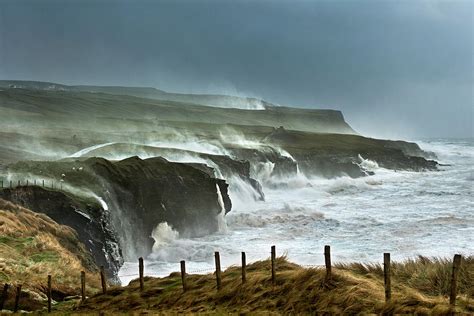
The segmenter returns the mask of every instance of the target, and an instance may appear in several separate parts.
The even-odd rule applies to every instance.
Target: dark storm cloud
[[[152,86],[171,91],[202,93],[208,92],[257,96],[279,104],[307,107],[342,109],[348,121],[359,131],[375,135],[396,137],[441,136],[473,136],[473,1],[174,1],[0,1],[0,78],[40,80],[74,84],[125,85]]]

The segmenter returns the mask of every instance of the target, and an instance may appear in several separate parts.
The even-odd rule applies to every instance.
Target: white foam
[[[83,156],[94,150],[114,144],[116,143],[114,142],[111,142],[107,143],[99,144],[85,148],[69,156],[69,157],[74,158],[78,158]]]

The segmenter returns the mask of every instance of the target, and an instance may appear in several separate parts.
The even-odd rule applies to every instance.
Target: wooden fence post
[[[19,301],[21,293],[21,287],[23,286],[19,285],[18,284],[15,298],[14,312],[16,313],[18,311],[19,305]]]
[[[101,283],[102,287],[102,293],[105,294],[106,294],[107,290],[107,286],[105,276],[104,268],[102,265],[100,268]]]
[[[243,285],[246,281],[246,253],[244,252],[242,252],[242,283]]]
[[[216,273],[216,277],[217,289],[219,290],[221,287],[221,271],[220,256],[219,252],[215,252],[215,259]]]
[[[2,295],[0,299],[0,310],[3,310],[4,304],[8,297],[8,292],[9,284],[5,283],[3,289]]]
[[[384,253],[384,276],[385,294],[385,298],[386,302],[389,302],[391,298],[391,277],[390,258],[390,253]]]
[[[272,282],[274,286],[276,282],[275,264],[276,258],[276,248],[275,246],[271,246],[271,268]]]
[[[144,264],[143,259],[141,256],[139,259],[139,277],[140,287],[140,291],[143,291],[144,289]]]
[[[460,267],[461,263],[461,255],[457,254],[454,255],[451,280],[450,299],[450,305],[455,306],[457,293],[457,281]]]
[[[329,245],[325,245],[324,250],[325,263],[326,271],[326,280],[332,279],[331,278],[332,269],[331,266],[331,256],[330,247]]]
[[[81,271],[81,301],[84,302],[86,298],[86,293],[85,295],[86,289],[86,280],[85,271]]]
[[[48,313],[52,312],[51,311],[51,307],[52,293],[51,289],[52,283],[52,279],[51,275],[48,275],[48,286],[47,291],[48,305],[47,303]]]
[[[37,184],[37,180],[35,178],[34,180],[34,186],[38,185]]]
[[[45,186],[45,180],[43,178],[42,183],[43,189]]]
[[[181,268],[181,276],[182,280],[183,292],[186,292],[187,288],[186,279],[186,271],[185,262],[184,260],[180,262]]]

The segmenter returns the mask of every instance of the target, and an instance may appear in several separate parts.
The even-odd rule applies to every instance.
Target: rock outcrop
[[[53,199],[62,199],[61,205],[57,205],[58,209],[71,209],[62,216],[72,216],[85,223],[86,219],[80,214],[75,214],[73,201],[67,200],[66,196],[73,196],[77,199],[99,197],[105,202],[103,207],[80,208],[89,216],[101,218],[102,213],[106,213],[115,232],[125,259],[135,261],[137,257],[149,255],[153,244],[152,231],[160,222],[167,222],[183,236],[202,236],[218,231],[218,218],[220,212],[229,212],[232,205],[227,191],[228,186],[225,180],[213,178],[207,173],[187,164],[170,162],[162,158],[141,159],[136,157],[114,162],[99,158],[92,158],[81,161],[21,162],[8,166],[9,174],[30,174],[35,172],[37,176],[52,179],[62,178],[62,186],[67,195],[49,190],[19,191],[17,193],[4,190],[5,198],[27,203],[34,211],[41,211],[55,203]],[[60,222],[67,222],[58,212],[56,219]]]

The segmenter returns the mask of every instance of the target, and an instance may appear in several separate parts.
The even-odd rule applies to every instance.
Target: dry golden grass
[[[123,313],[132,314],[166,314],[187,313],[210,314],[305,314],[400,314],[407,313],[444,315],[451,312],[445,284],[450,277],[451,267],[449,260],[420,258],[400,263],[393,263],[392,292],[392,301],[386,305],[384,298],[383,273],[380,266],[366,266],[358,264],[337,265],[334,269],[332,279],[326,282],[324,269],[306,269],[291,263],[283,257],[277,259],[277,284],[272,286],[269,260],[256,262],[247,267],[247,283],[241,284],[241,267],[231,267],[222,273],[222,289],[216,290],[215,275],[188,275],[188,292],[182,293],[180,273],[174,273],[165,278],[145,278],[145,290],[140,292],[137,280],[132,281],[128,286],[111,288],[106,295],[99,294],[76,306],[73,313],[83,313],[88,314],[99,311],[112,315]],[[456,312],[468,314],[474,313],[474,299],[472,295],[472,274],[474,270],[474,257],[468,257],[463,260],[459,281],[459,293]]]
[[[90,290],[95,292],[99,285],[97,274],[97,269],[91,257],[77,239],[75,231],[68,227],[58,224],[44,214],[35,213],[29,210],[0,199],[0,281],[3,289],[3,283],[10,283],[9,298],[4,308],[13,309],[14,295],[16,286],[21,284],[23,293],[20,302],[20,309],[32,310],[44,307],[46,298],[45,289],[48,274],[53,275],[52,289],[53,299],[60,300],[66,296],[78,294],[80,285],[80,271],[84,270],[88,274]]]

